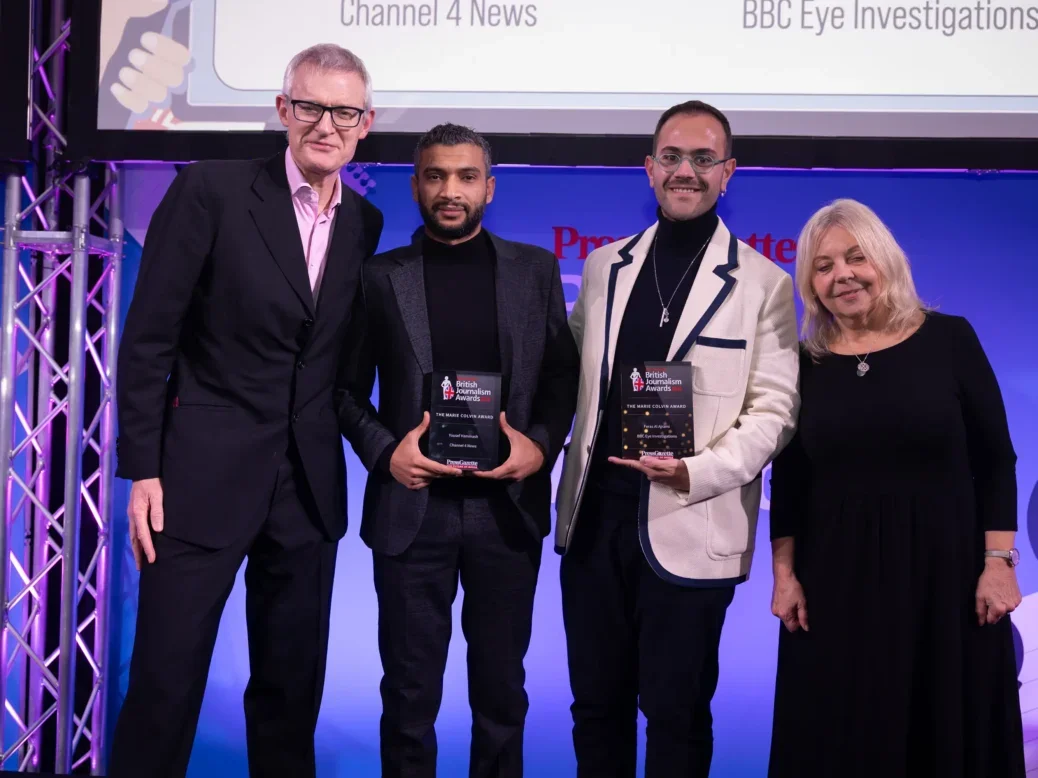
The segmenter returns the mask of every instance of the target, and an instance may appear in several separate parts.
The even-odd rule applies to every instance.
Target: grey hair
[[[414,153],[414,166],[415,174],[419,174],[419,165],[422,152],[429,147],[437,145],[454,146],[465,144],[475,145],[482,150],[485,166],[485,172],[488,179],[491,174],[491,148],[487,140],[473,129],[455,124],[443,123],[432,128],[421,137],[416,146]]]
[[[841,227],[851,235],[885,284],[876,301],[876,309],[886,314],[886,329],[895,332],[908,330],[920,311],[933,310],[920,299],[915,287],[908,258],[889,229],[871,208],[852,199],[838,199],[817,211],[805,225],[798,239],[795,275],[795,283],[804,305],[802,335],[806,349],[816,359],[828,353],[830,344],[837,334],[838,326],[833,316],[816,297],[812,285],[815,253],[825,233],[832,227]]]
[[[294,76],[301,67],[308,67],[318,70],[346,73],[356,73],[361,77],[365,86],[365,111],[370,110],[372,105],[372,88],[370,76],[362,60],[352,52],[335,44],[326,43],[312,46],[296,54],[289,63],[284,75],[282,92],[286,97],[290,96]]]

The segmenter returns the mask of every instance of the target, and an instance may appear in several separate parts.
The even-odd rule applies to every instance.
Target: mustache
[[[694,187],[706,189],[707,187],[703,180],[697,177],[695,178],[681,177],[683,178],[671,178],[666,181],[666,186],[676,186],[685,187],[694,186]]]

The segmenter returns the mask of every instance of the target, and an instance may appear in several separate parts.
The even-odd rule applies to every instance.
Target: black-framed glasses
[[[716,165],[729,161],[732,157],[717,159],[708,154],[700,153],[689,155],[679,154],[675,152],[666,152],[651,157],[662,169],[669,172],[678,169],[683,161],[687,159],[694,170],[702,174],[710,173]]]
[[[310,101],[300,100],[290,100],[294,116],[298,121],[315,124],[321,121],[326,111],[331,115],[332,123],[338,128],[349,128],[356,127],[365,113],[364,109],[348,106],[327,106]]]

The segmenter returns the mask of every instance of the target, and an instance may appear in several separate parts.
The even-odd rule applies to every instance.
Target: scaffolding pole
[[[3,304],[0,344],[0,444],[0,499],[7,520],[0,524],[0,557],[9,559],[0,576],[0,602],[4,603],[1,642],[4,663],[0,677],[0,699],[6,699],[7,720],[16,723],[19,734],[11,743],[5,736],[0,762],[4,767],[17,756],[17,770],[34,771],[40,767],[39,732],[52,717],[56,720],[54,770],[71,773],[89,762],[91,774],[104,774],[106,703],[111,521],[114,466],[114,400],[123,232],[118,171],[113,165],[106,173],[105,195],[92,206],[89,177],[82,173],[75,176],[72,231],[18,229],[29,213],[18,211],[23,185],[18,175],[7,178],[4,229]],[[37,441],[62,413],[65,417],[64,498],[54,511],[17,462],[27,452],[41,453]],[[69,359],[61,365],[28,325],[28,309],[45,299],[59,299],[55,286],[69,287]],[[50,369],[36,370],[37,388],[37,425],[29,425],[28,403],[17,396],[15,387],[35,358]],[[61,605],[56,629],[41,617],[47,583],[60,587]],[[25,252],[30,251],[53,257],[56,267],[33,284]],[[18,516],[37,525],[33,544],[16,544],[9,531]],[[100,403],[88,419],[84,414],[84,399],[90,380],[100,383]],[[108,238],[88,233],[90,221],[105,223]],[[56,312],[41,309],[38,327],[50,326]],[[77,692],[76,673],[90,672],[90,683]],[[81,540],[93,540],[93,553],[80,559]],[[20,659],[25,661],[27,682],[13,677]],[[98,279],[90,282],[90,263],[100,260]],[[23,705],[15,704],[13,689],[26,688]],[[100,326],[90,326],[87,313],[99,313]],[[24,606],[25,615],[17,625],[11,616]],[[84,468],[86,454],[97,462]],[[55,641],[58,649],[44,653]],[[98,216],[103,206],[107,221]]]
[[[2,309],[0,332],[0,430],[0,473],[6,474],[12,471],[14,440],[14,419],[13,408],[15,404],[16,342],[15,326],[17,279],[19,259],[19,248],[16,240],[20,199],[20,180],[15,174],[6,180],[5,198]],[[0,481],[0,503],[4,510],[4,520],[0,525],[0,585],[0,603],[2,607],[2,634],[0,638],[0,657],[4,660],[0,670],[0,698],[6,709],[8,697],[7,659],[9,652],[9,634],[11,630],[8,606],[9,598],[8,563],[9,532],[12,514],[10,479],[4,476]],[[0,769],[4,768],[7,760],[5,752],[0,760]]]
[[[52,0],[49,28],[44,31],[42,21],[44,0],[34,2],[32,39],[34,46],[33,80],[30,91],[34,104],[32,115],[35,119],[41,112],[49,117],[49,125],[40,120],[33,131],[40,134],[37,144],[37,191],[47,194],[42,206],[34,215],[38,230],[49,230],[57,227],[64,180],[57,169],[64,143],[64,108],[66,17],[63,0]],[[28,528],[27,543],[32,546],[31,575],[39,577],[36,608],[30,633],[30,646],[41,657],[47,652],[48,592],[48,566],[51,550],[47,540],[50,534],[49,516],[34,504],[32,526]],[[54,375],[51,364],[54,360],[39,359],[30,361],[30,369],[39,373],[29,375],[30,411],[35,411],[29,426],[34,426],[37,420],[50,418],[51,411],[63,402],[54,395]],[[39,506],[50,503],[52,441],[53,425],[49,423],[40,428],[37,440],[35,490]],[[41,292],[39,304],[30,308],[30,327],[34,327],[36,315],[40,317],[40,330],[37,335],[42,350],[54,356],[54,317],[56,305],[56,287],[49,283]],[[29,720],[38,721],[44,712],[44,690],[43,677],[38,666],[31,663],[27,687],[27,715]],[[33,252],[31,264],[32,279],[51,276],[58,266],[53,251]],[[31,743],[33,768],[38,770],[42,743],[42,728],[34,734]]]
[[[124,189],[115,166],[109,166],[108,175],[109,197],[108,232],[112,248],[104,284],[104,336],[102,356],[102,386],[100,436],[102,447],[99,469],[101,501],[99,534],[103,536],[103,543],[99,543],[95,603],[96,618],[94,648],[96,661],[101,668],[108,668],[109,615],[111,606],[110,579],[110,566],[113,555],[110,545],[112,521],[114,476],[116,466],[114,445],[116,438],[116,370],[121,308],[121,269],[124,243],[123,198]],[[96,736],[91,740],[92,775],[103,775],[106,767],[105,734],[107,730],[107,676],[101,672],[101,701],[94,707],[92,729]]]
[[[70,24],[65,15],[65,0],[37,0],[32,13],[33,69],[30,138],[35,146],[32,174],[13,174],[4,179],[5,195],[0,340],[0,502],[5,516],[0,528],[0,770],[105,773],[107,699],[112,498],[115,433],[115,367],[118,342],[123,231],[120,172],[116,165],[106,167],[100,196],[95,168],[63,168],[65,59]],[[68,357],[60,359],[56,350],[57,323],[68,319]],[[52,432],[64,428],[64,457]],[[85,404],[95,386],[99,389],[96,409]],[[44,752],[45,737],[53,737],[53,751]],[[72,202],[71,219],[61,204]]]
[[[84,381],[86,350],[86,307],[88,264],[89,179],[81,174],[76,176],[74,185],[72,239],[68,386],[64,483],[65,487],[64,516],[62,531],[62,562],[58,676],[59,680],[57,723],[57,745],[56,772],[66,773],[72,768],[74,731],[77,618],[80,591],[79,582],[79,554],[82,480]]]

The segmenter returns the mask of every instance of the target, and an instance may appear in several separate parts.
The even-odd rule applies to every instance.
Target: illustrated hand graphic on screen
[[[111,92],[124,107],[137,114],[144,113],[150,106],[160,104],[168,97],[170,91],[184,83],[186,68],[191,58],[189,50],[180,43],[157,33],[148,32],[141,36],[141,47],[132,49],[128,55],[128,64],[120,68],[117,81],[110,85]]]
[[[102,5],[98,108],[98,127],[106,129],[164,129],[177,123],[169,111],[160,111],[170,103],[170,93],[186,88],[188,68],[191,61],[186,30],[174,24],[190,6],[193,0],[105,0]],[[164,113],[161,127],[153,126],[157,113]]]
[[[119,47],[130,20],[151,16],[165,10],[170,5],[170,0],[104,0],[100,34],[100,62],[99,73],[103,74]]]

